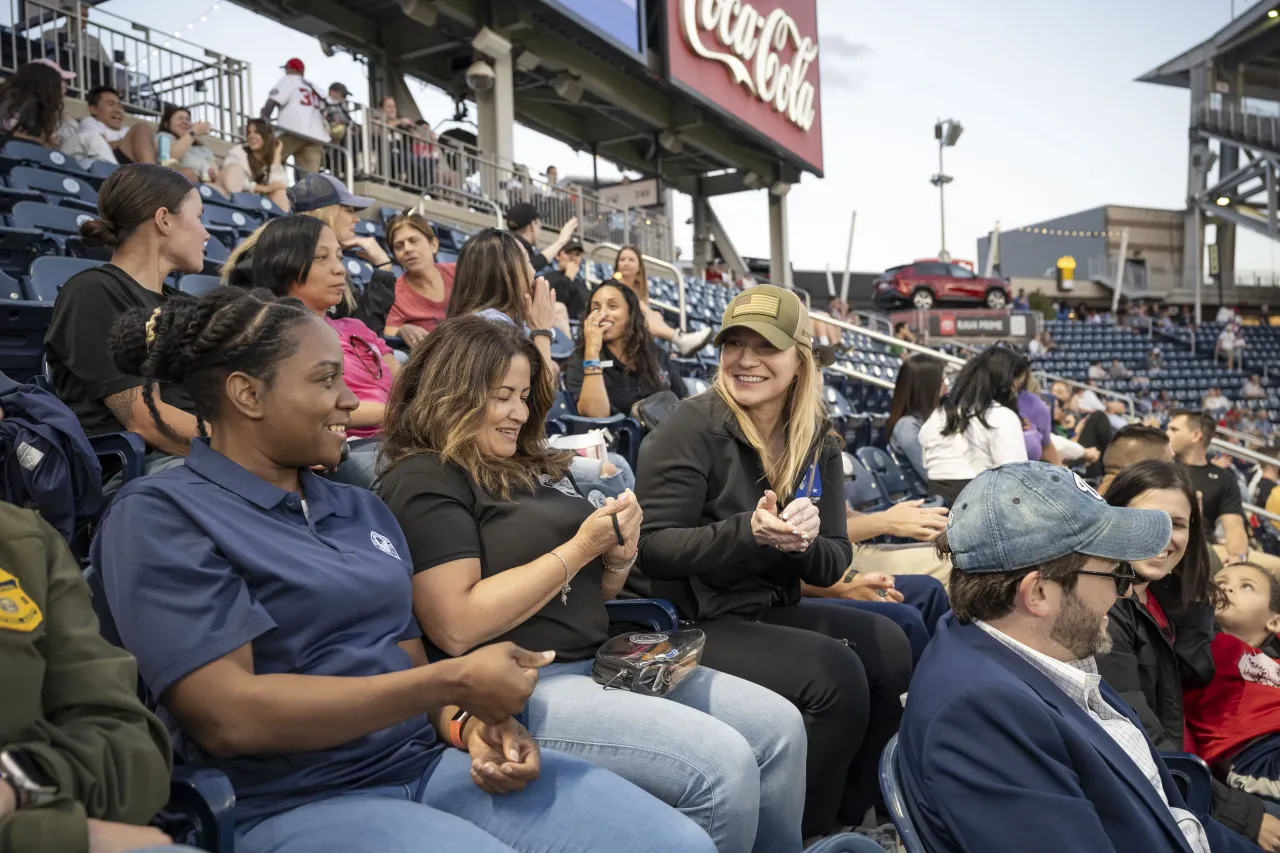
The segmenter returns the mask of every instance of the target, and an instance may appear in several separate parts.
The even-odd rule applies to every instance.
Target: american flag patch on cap
[[[780,309],[780,301],[778,297],[762,293],[750,293],[739,297],[738,304],[733,308],[732,316],[737,317],[743,314],[756,314],[765,315],[776,318]]]

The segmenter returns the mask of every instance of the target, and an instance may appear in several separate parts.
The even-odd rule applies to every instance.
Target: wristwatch
[[[16,748],[0,749],[0,780],[9,784],[14,790],[18,809],[40,808],[48,805],[58,798],[59,792],[56,785],[49,784],[36,765],[24,751]]]

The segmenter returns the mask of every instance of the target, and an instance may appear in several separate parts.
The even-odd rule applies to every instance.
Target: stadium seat
[[[178,282],[178,290],[196,297],[200,297],[219,286],[220,282],[219,277],[212,275],[190,274],[181,277]]]
[[[372,265],[362,259],[351,257],[345,257],[343,262],[351,279],[352,283],[362,290],[373,277],[374,271]]]
[[[258,216],[273,217],[278,217],[286,214],[266,196],[250,192],[237,192],[232,195],[231,204],[241,209],[255,212]]]
[[[355,226],[355,234],[360,237],[371,236],[385,242],[386,234],[383,225],[370,219],[361,219]]]
[[[94,219],[94,214],[55,205],[24,201],[15,205],[10,216],[15,231],[22,234],[34,233],[33,241],[53,240],[59,253],[76,257],[97,256],[109,259],[109,251],[86,249],[79,237],[79,228],[83,222]]]
[[[846,473],[845,492],[847,502],[856,512],[869,513],[884,510],[890,506],[879,483],[867,468],[853,456],[845,453],[845,469]]]
[[[613,437],[612,450],[625,458],[634,471],[643,434],[639,423],[621,413],[605,418],[592,418],[578,415],[575,403],[568,391],[560,389],[547,415],[548,435],[580,435],[594,429],[606,429]]]
[[[217,236],[228,244],[237,244],[240,238],[254,231],[262,223],[258,217],[230,207],[222,206],[215,202],[205,206],[201,219],[206,228],[212,235]]]
[[[907,853],[928,853],[916,830],[910,811],[910,805],[900,784],[897,760],[898,737],[896,733],[885,746],[879,761],[879,781],[883,798],[893,824],[898,834],[900,843]]]
[[[1162,753],[1161,757],[1173,778],[1190,810],[1198,814],[1209,814],[1212,797],[1212,773],[1206,762],[1194,753],[1178,752],[1180,753]]]
[[[84,258],[48,256],[38,258],[32,263],[29,273],[23,280],[23,288],[29,300],[51,304],[55,301],[59,291],[66,281],[78,273],[100,265],[100,261]]]
[[[204,253],[206,262],[213,261],[220,264],[226,261],[230,255],[230,251],[224,243],[217,237],[211,235],[205,246]]]
[[[679,614],[671,603],[662,599],[614,599],[605,603],[611,626],[618,623],[631,624],[641,624],[656,632],[673,632],[679,629]]]
[[[78,163],[75,159],[58,151],[49,149],[29,141],[12,139],[0,149],[0,172],[7,172],[17,166],[28,165],[68,174],[78,178],[87,179],[89,175]]]
[[[89,168],[90,182],[95,184],[96,187],[100,188],[102,182],[114,172],[118,168],[118,164],[97,160],[91,163]]]
[[[172,774],[169,801],[153,823],[168,834],[178,843],[189,843],[210,853],[234,853],[235,829],[233,814],[235,802],[234,790],[226,776],[219,771],[176,765]],[[107,603],[104,584],[100,573],[94,566],[87,566],[83,575],[89,588],[91,602],[103,637],[116,646],[123,646]],[[156,707],[139,678],[139,693],[147,698],[145,702],[153,711]]]
[[[859,448],[855,455],[865,468],[869,470],[880,486],[886,500],[891,504],[914,498],[910,482],[899,463],[890,454],[878,447],[869,446]],[[935,496],[926,500],[925,506],[941,506],[945,505],[941,497]]]
[[[86,179],[43,170],[28,166],[18,166],[11,170],[8,179],[9,186],[14,189],[34,191],[41,194],[49,204],[59,205],[87,211],[93,214],[97,212],[97,193]]]
[[[44,336],[52,317],[52,305],[33,301],[0,301],[0,371],[17,382],[27,382],[40,373],[43,356]],[[4,275],[8,282],[4,292],[9,293],[16,283]]]

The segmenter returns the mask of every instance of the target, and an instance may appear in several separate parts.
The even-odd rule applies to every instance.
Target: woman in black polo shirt
[[[801,599],[801,581],[822,588],[835,584],[850,565],[852,549],[847,537],[841,447],[825,412],[805,306],[792,291],[766,285],[745,290],[728,305],[716,343],[722,351],[713,391],[687,399],[674,408],[640,447],[638,494],[645,509],[640,542],[640,565],[656,596],[667,598],[708,637],[705,664],[766,686],[792,700],[806,717],[809,735],[805,835],[828,831],[834,824],[858,825],[879,799],[877,768],[881,750],[898,728],[913,655],[903,630],[885,617],[817,599]]]
[[[59,398],[73,410],[88,435],[129,430],[143,437],[150,450],[148,472],[180,463],[197,431],[190,395],[177,383],[161,383],[155,403],[170,431],[159,430],[141,393],[142,379],[118,370],[109,351],[109,333],[116,319],[131,309],[156,309],[172,300],[189,298],[164,283],[172,272],[194,273],[203,269],[204,245],[209,236],[201,222],[203,206],[199,192],[178,172],[149,163],[120,166],[102,185],[98,201],[99,217],[83,222],[80,233],[88,244],[113,247],[111,263],[73,275],[59,291],[45,340],[45,349],[53,386]]]
[[[659,350],[647,328],[645,317],[637,295],[630,288],[607,282],[598,286],[591,296],[589,312],[583,321],[574,355],[565,370],[565,387],[575,400],[579,415],[602,418],[618,413],[630,415],[637,402],[656,393],[669,390],[682,400],[687,394],[683,381],[675,371],[669,355]]]
[[[804,790],[795,784],[802,770],[805,738],[800,716],[783,698],[746,681],[700,667],[662,700],[598,686],[590,676],[595,653],[609,636],[605,603],[621,590],[634,561],[642,514],[632,492],[594,512],[568,473],[571,455],[545,447],[545,418],[555,393],[536,346],[513,326],[475,317],[447,319],[414,350],[389,402],[384,438],[387,467],[378,489],[407,534],[414,572],[414,610],[427,636],[448,654],[461,654],[498,640],[557,653],[557,663],[543,670],[528,707],[528,727],[536,738],[618,773],[681,810],[705,828],[722,851],[782,853],[801,849],[800,821]],[[619,544],[611,516],[617,518],[624,544]]]

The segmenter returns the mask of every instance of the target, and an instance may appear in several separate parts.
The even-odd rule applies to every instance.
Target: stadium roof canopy
[[[1191,70],[1209,62],[1218,67],[1220,79],[1237,72],[1243,77],[1239,93],[1244,97],[1280,101],[1280,3],[1264,0],[1253,6],[1203,42],[1139,77],[1137,81],[1186,88],[1191,88]]]
[[[676,189],[710,195],[741,189],[742,178],[752,172],[767,186],[772,181],[797,182],[802,171],[821,173],[820,147],[816,166],[727,111],[708,107],[670,81],[661,48],[669,5],[665,0],[646,0],[638,51],[610,38],[560,6],[565,0],[236,0],[240,5],[319,39],[323,44],[345,48],[370,59],[371,67],[384,63],[389,73],[411,76],[440,89],[460,101],[474,98],[465,81],[465,71],[478,56],[471,42],[485,25],[510,41],[515,64],[514,114],[516,121],[578,149],[593,152],[626,168],[660,176]],[[719,64],[706,71],[728,76]],[[816,84],[816,61],[811,74]]]

